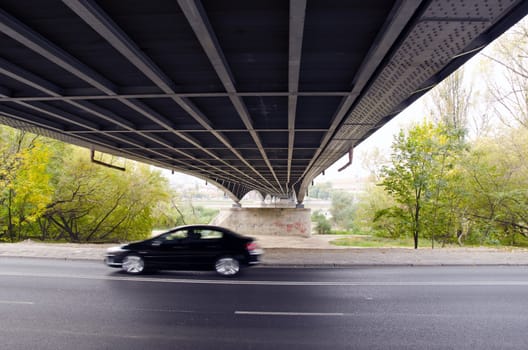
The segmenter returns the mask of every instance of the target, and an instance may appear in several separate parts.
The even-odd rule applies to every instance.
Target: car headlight
[[[106,250],[107,254],[116,254],[121,253],[125,251],[122,246],[114,246],[116,247],[111,247]]]

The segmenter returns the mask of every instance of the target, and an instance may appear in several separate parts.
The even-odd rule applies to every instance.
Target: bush
[[[330,234],[331,232],[331,225],[329,221],[325,216],[320,210],[318,210],[312,214],[312,220],[315,224],[315,229],[318,234]]]

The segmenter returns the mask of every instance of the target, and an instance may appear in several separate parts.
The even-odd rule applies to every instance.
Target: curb
[[[318,248],[302,248],[264,247],[264,255],[259,267],[278,268],[339,268],[387,266],[487,266],[528,266],[528,250],[509,251],[487,250],[483,249],[443,250],[428,251],[424,250],[415,251],[411,249],[391,248],[376,249],[362,248],[336,249]],[[29,245],[0,245],[0,258],[28,258],[64,260],[97,261],[103,262],[106,247],[50,246]]]

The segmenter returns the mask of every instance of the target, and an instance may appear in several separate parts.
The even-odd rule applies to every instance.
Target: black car
[[[208,225],[189,225],[175,228],[153,238],[108,249],[106,255],[105,262],[108,266],[121,268],[126,272],[132,274],[139,274],[147,270],[214,270],[221,275],[228,276],[236,275],[240,271],[241,267],[259,264],[262,251],[252,238],[243,236],[225,228]]]

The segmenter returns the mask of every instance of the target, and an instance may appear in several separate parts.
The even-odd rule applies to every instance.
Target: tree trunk
[[[415,225],[413,234],[414,238],[414,249],[418,249],[418,240],[420,229],[419,230],[420,211],[420,207],[419,203],[417,203],[415,209],[415,216],[414,221]]]
[[[8,221],[7,230],[8,236],[11,242],[14,242],[14,229],[12,213],[12,204],[13,190],[9,188],[8,195],[8,201],[7,205],[8,213]]]

